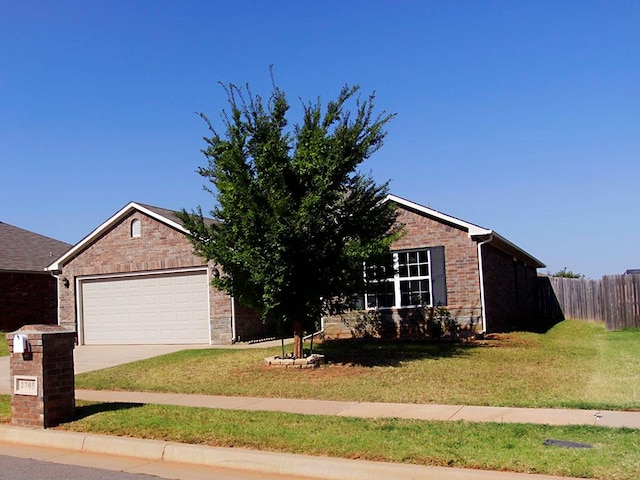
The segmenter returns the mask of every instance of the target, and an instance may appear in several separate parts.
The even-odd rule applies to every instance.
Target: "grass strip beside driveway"
[[[264,357],[278,353],[279,349],[241,350],[221,349],[188,350],[112,368],[77,375],[76,388],[288,398],[401,403],[426,403],[527,407],[604,409],[640,409],[640,335],[640,331],[606,332],[602,324],[577,321],[564,321],[545,333],[520,332],[492,335],[488,339],[471,343],[387,342],[328,342],[318,345],[318,351],[327,355],[330,364],[314,370],[285,370],[263,366]]]

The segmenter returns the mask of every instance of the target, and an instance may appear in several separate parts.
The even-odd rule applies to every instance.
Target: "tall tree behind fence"
[[[607,330],[618,330],[626,328],[640,328],[640,275],[605,275],[601,280],[577,279],[554,277],[538,277],[538,291],[540,314],[546,318],[553,319],[559,319],[570,318],[595,321],[604,321],[606,326]]]

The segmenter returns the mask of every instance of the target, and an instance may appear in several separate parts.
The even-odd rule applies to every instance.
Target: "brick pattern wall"
[[[263,337],[268,330],[276,331],[276,329],[269,329],[269,327],[264,325],[259,315],[253,310],[236,303],[235,304],[236,330],[236,340],[241,341],[246,341]]]
[[[33,323],[56,324],[58,315],[57,308],[57,300],[56,279],[47,273],[0,272],[0,331],[9,332],[17,329],[24,325]]]
[[[38,389],[37,396],[12,394],[12,424],[17,426],[46,428],[55,426],[73,418],[75,409],[75,391],[73,353],[75,335],[58,326],[40,325],[30,325],[17,331],[6,335],[10,351],[13,352],[13,342],[15,333],[22,333],[27,335],[30,346],[30,353],[10,353],[10,370],[12,382],[15,375],[35,376],[38,380]]]
[[[64,265],[60,277],[60,324],[76,329],[76,304],[75,279],[81,276],[139,272],[149,272],[191,267],[201,267],[207,264],[203,258],[194,254],[192,246],[184,234],[157,220],[140,212],[136,211],[126,216],[104,233],[83,251]],[[211,343],[216,344],[230,344],[232,339],[231,324],[231,300],[229,295],[210,287],[210,311]],[[135,218],[141,221],[141,238],[131,238],[131,223]],[[63,276],[70,281],[68,288],[61,284]]]
[[[447,308],[460,323],[466,325],[473,323],[475,329],[479,328],[479,321],[481,313],[480,283],[478,266],[477,243],[468,237],[467,232],[456,227],[428,217],[421,213],[400,207],[397,222],[404,225],[404,235],[392,245],[391,250],[402,250],[441,246],[445,247],[445,263],[447,298]],[[394,309],[385,311],[382,319],[384,336],[412,337],[424,334],[420,329],[417,312],[410,309]],[[331,338],[347,337],[351,335],[350,328],[340,316],[324,318],[325,334]]]
[[[535,268],[526,265],[520,260],[516,260],[513,256],[499,250],[489,244],[483,246],[483,264],[485,288],[485,302],[487,321],[487,331],[499,331],[520,326],[526,326],[535,319],[537,311],[536,293],[537,285],[537,272]]]
[[[455,316],[479,315],[481,307],[480,292],[480,283],[478,265],[477,243],[468,237],[467,232],[454,226],[448,225],[419,213],[404,209],[399,209],[398,223],[404,224],[405,235],[392,245],[392,250],[397,250],[441,246],[445,246],[445,262],[447,297],[447,307]]]

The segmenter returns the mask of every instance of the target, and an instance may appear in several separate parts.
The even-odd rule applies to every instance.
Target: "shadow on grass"
[[[516,322],[512,322],[511,328],[505,328],[498,333],[520,332],[519,331],[542,334],[546,334],[546,333],[564,320],[564,318],[537,318]]]
[[[405,362],[416,360],[460,357],[466,355],[470,350],[479,347],[475,342],[429,341],[394,341],[370,339],[344,339],[342,340],[327,340],[314,347],[314,352],[326,355],[327,363],[333,364],[369,367],[396,367]]]
[[[133,409],[141,407],[145,405],[141,403],[117,402],[112,402],[108,403],[95,403],[76,406],[74,420],[80,420],[100,413],[125,410]]]

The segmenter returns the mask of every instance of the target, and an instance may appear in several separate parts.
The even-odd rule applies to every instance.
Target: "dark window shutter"
[[[447,300],[446,278],[445,265],[445,251],[444,246],[440,246],[436,247],[430,248],[431,258],[431,277],[433,293],[432,291],[434,306],[447,306]]]

